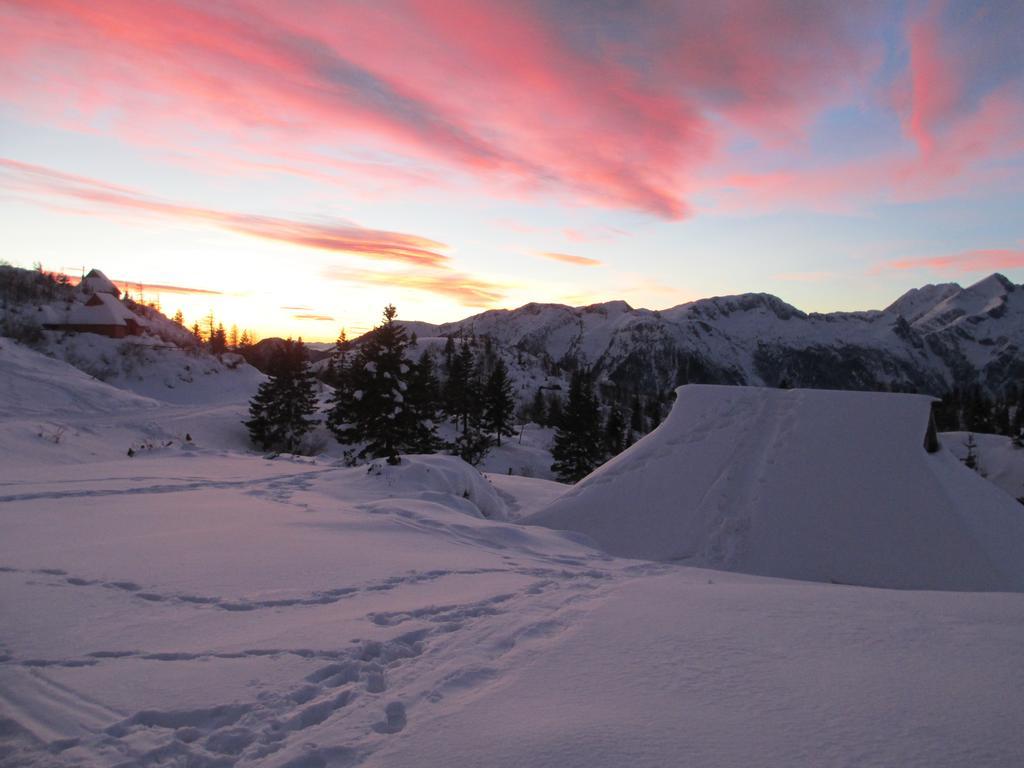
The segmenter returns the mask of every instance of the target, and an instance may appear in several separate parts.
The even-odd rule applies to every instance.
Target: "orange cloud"
[[[224,291],[154,283],[146,283],[132,282],[120,280],[112,281],[123,291],[141,289],[146,292],[155,292],[188,295],[224,295]]]
[[[438,251],[446,246],[433,240],[409,234],[363,228],[353,225],[332,225],[183,205],[159,200],[136,190],[13,160],[0,158],[0,182],[8,189],[38,203],[49,206],[54,195],[93,205],[101,211],[144,214],[208,225],[250,236],[306,247],[416,265],[437,267],[445,264],[449,258]]]
[[[166,293],[185,295],[224,295],[223,291],[209,289],[154,283],[144,283],[119,279],[111,280],[118,288],[124,292],[136,291]],[[73,285],[77,285],[80,281],[80,277],[69,276],[69,282]]]
[[[491,307],[500,302],[505,296],[505,287],[499,284],[451,271],[428,271],[385,273],[337,267],[328,267],[323,274],[329,279],[347,283],[380,286],[401,289],[407,289],[448,296],[466,306],[477,307]]]
[[[604,264],[600,260],[571,254],[552,252],[541,252],[538,255],[544,258],[580,266],[598,266]]]

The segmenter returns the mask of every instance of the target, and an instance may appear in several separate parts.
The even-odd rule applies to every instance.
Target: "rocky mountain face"
[[[928,285],[908,292],[882,311],[805,313],[768,294],[747,294],[699,300],[662,311],[634,309],[622,300],[582,307],[532,303],[514,310],[492,310],[455,322],[438,325],[417,322],[405,323],[421,339],[463,335],[488,339],[497,349],[514,358],[523,372],[533,369],[555,376],[578,365],[592,366],[606,390],[651,395],[687,382],[842,389],[913,391],[940,395],[955,387],[979,385],[991,394],[999,395],[1008,384],[1024,381],[1024,288],[996,273],[965,289],[955,284]]]

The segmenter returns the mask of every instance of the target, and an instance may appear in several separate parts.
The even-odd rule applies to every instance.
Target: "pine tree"
[[[237,325],[232,324],[230,332],[228,339],[228,345],[231,349],[236,350],[239,346],[239,330]]]
[[[646,432],[646,427],[640,398],[638,394],[634,394],[630,406],[630,429],[635,434],[642,434]]]
[[[483,405],[482,400],[482,386],[479,380],[477,364],[468,339],[464,338],[457,352],[452,355],[448,370],[448,377],[444,389],[444,408],[447,415],[453,419],[459,432],[452,447],[453,453],[474,466],[483,459],[490,447],[491,439],[482,426]]]
[[[221,354],[227,350],[227,337],[225,329],[221,322],[212,333],[209,340],[210,347],[210,351],[215,354]]]
[[[336,389],[342,387],[351,365],[350,343],[347,338],[346,331],[342,328],[331,352],[325,378],[326,382]]]
[[[1007,436],[1011,435],[1011,423],[1008,405],[1004,402],[1000,402],[993,407],[992,414],[993,433]]]
[[[662,420],[662,411],[660,395],[655,395],[650,398],[647,403],[647,416],[648,422],[652,431],[659,426]]]
[[[444,350],[444,369],[446,376],[450,374],[450,370],[452,365],[456,350],[453,336],[447,335]]]
[[[392,304],[384,309],[383,323],[369,333],[355,358],[350,375],[351,398],[336,398],[328,423],[341,443],[366,442],[359,457],[385,457],[390,464],[400,463],[399,452],[416,452],[423,445],[423,430],[431,431],[432,427],[425,424],[408,393],[413,364],[406,355],[409,343],[404,327],[395,321],[397,312]]]
[[[416,415],[416,431],[413,439],[414,451],[421,453],[432,453],[444,447],[444,443],[437,435],[436,426],[439,420],[440,402],[440,386],[436,376],[433,356],[428,348],[424,350],[412,371],[408,393],[408,399]]]
[[[607,458],[611,458],[622,452],[626,446],[625,421],[622,412],[618,406],[614,405],[610,412],[604,428],[604,449]]]
[[[446,413],[453,419],[458,428],[460,420],[463,432],[468,428],[470,419],[478,414],[480,406],[480,396],[476,375],[476,363],[468,341],[464,339],[457,353],[452,357],[444,392],[444,405]]]
[[[965,395],[963,419],[967,430],[973,432],[989,433],[993,432],[992,415],[992,405],[979,386],[975,385]]]
[[[502,436],[512,436],[514,432],[512,425],[515,406],[511,381],[508,376],[508,371],[503,359],[497,357],[494,363],[493,369],[484,387],[483,396],[483,416],[482,425],[485,431],[492,433],[495,437],[496,443],[500,448]]]
[[[972,433],[968,433],[967,441],[964,444],[967,449],[967,452],[963,460],[962,460],[966,467],[979,472],[978,460],[976,451],[977,445]]]
[[[535,423],[541,426],[547,425],[547,409],[542,390],[539,386],[536,391],[529,410],[529,418]]]
[[[203,338],[199,323],[195,322],[191,328],[191,332],[195,340],[198,344],[202,344]]]
[[[358,442],[358,436],[352,431],[355,417],[352,380],[352,355],[345,331],[342,329],[332,351],[326,378],[329,385],[335,389],[330,402],[326,423],[328,428],[340,442]]]
[[[256,342],[253,337],[247,329],[242,331],[239,341],[239,350],[242,351],[246,350]]]
[[[204,319],[205,327],[205,337],[211,344],[216,329],[215,322],[215,316],[212,308]]]
[[[552,455],[555,460],[551,468],[561,482],[577,482],[596,468],[603,460],[603,445],[600,412],[589,372],[579,369],[573,373],[564,414],[555,435]]]
[[[452,446],[452,453],[475,467],[487,454],[490,449],[492,442],[490,435],[482,428],[479,418],[475,415],[471,415],[462,431],[458,433]]]
[[[310,417],[316,410],[315,380],[309,369],[305,348],[301,340],[295,341],[288,339],[273,355],[268,366],[268,380],[261,385],[250,403],[250,420],[243,422],[249,430],[251,440],[265,450],[271,449],[294,453],[299,446],[302,436],[318,422]]]
[[[547,426],[556,428],[560,426],[563,419],[563,405],[562,398],[558,391],[551,391],[549,395],[547,409]]]
[[[172,320],[176,325],[180,327],[184,327],[184,318],[182,310],[178,309],[174,315]]]

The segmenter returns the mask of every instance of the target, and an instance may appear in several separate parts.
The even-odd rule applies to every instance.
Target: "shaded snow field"
[[[539,479],[480,473],[452,457],[408,457],[401,466],[340,467],[332,459],[267,459],[243,451],[233,419],[244,405],[169,406],[81,379],[1,343],[0,415],[0,766],[256,766],[302,768],[333,766],[717,766],[788,765],[1010,766],[1024,753],[1024,594],[904,591],[785,580],[609,556],[578,534],[506,522],[548,507],[565,487]],[[147,429],[167,436],[193,425],[202,439],[124,457],[121,443]],[[56,442],[33,430],[48,408],[68,429]]]

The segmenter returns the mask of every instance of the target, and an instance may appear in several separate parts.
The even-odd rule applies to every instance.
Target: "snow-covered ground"
[[[254,766],[300,768],[335,766],[718,766],[791,765],[1010,766],[1024,753],[1024,594],[899,591],[783,580],[611,557],[577,534],[507,522],[546,506],[566,488],[545,479],[511,476],[500,466],[485,476],[452,456],[406,457],[400,466],[342,467],[334,458],[264,458],[245,449],[244,402],[176,406],[117,390],[0,338],[0,699],[0,766]],[[154,446],[128,459],[124,448],[147,437]],[[65,426],[56,438],[37,425]]]

